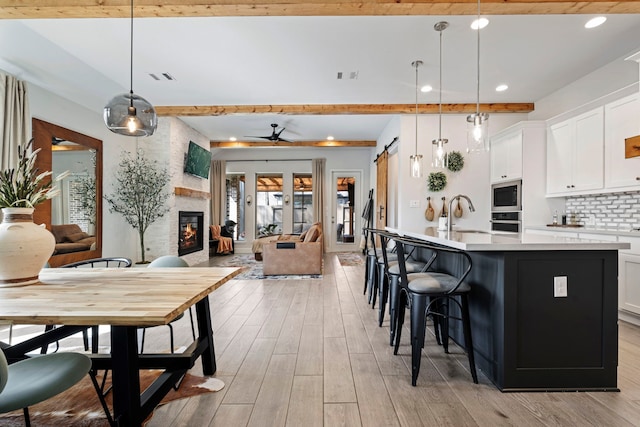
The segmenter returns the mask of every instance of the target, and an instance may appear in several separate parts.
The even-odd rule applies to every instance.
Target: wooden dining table
[[[215,352],[208,295],[240,272],[240,268],[195,267],[191,268],[149,268],[43,269],[39,274],[39,283],[22,287],[0,288],[0,323],[62,325],[14,345],[0,344],[10,362],[24,359],[28,353],[94,325],[111,325],[111,353],[91,353],[92,369],[112,369],[113,416],[117,426],[139,426],[172,387],[200,358],[204,375],[213,375],[216,370]],[[137,327],[167,325],[180,314],[195,304],[198,334],[196,340],[180,353],[138,354]],[[141,394],[139,372],[143,369],[159,369],[163,371],[156,381]]]

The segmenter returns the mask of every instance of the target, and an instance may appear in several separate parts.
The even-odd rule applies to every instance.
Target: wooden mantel
[[[210,199],[211,197],[210,192],[201,191],[182,187],[175,187],[174,190],[175,195],[178,196],[195,198],[206,199]]]

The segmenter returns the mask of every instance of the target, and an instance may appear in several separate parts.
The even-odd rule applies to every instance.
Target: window
[[[312,174],[293,174],[293,181],[293,233],[298,234],[309,228],[313,220],[313,189]]]
[[[282,233],[282,213],[283,180],[282,174],[256,174],[256,235],[259,236]]]

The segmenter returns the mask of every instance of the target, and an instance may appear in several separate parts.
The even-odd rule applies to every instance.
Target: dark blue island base
[[[478,367],[503,392],[535,391],[620,391],[617,387],[618,334],[617,325],[617,250],[560,250],[556,251],[469,251],[473,261],[473,268],[468,279],[472,287],[470,302],[475,359]],[[554,296],[554,277],[567,277],[567,297]],[[458,342],[462,342],[461,327],[452,321],[451,335]]]

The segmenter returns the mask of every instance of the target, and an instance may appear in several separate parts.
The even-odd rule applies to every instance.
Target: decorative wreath
[[[453,172],[458,172],[463,168],[464,164],[464,158],[459,151],[453,151],[447,154],[447,169]]]
[[[447,182],[447,176],[442,172],[431,172],[428,176],[428,187],[429,191],[434,192],[442,191],[445,187]]]

